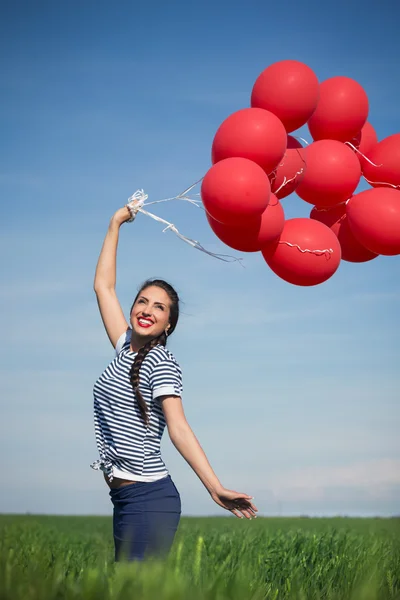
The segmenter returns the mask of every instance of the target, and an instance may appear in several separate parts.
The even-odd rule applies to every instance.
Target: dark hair
[[[146,356],[151,349],[158,345],[166,346],[167,342],[167,336],[171,335],[175,329],[179,318],[179,296],[173,287],[164,280],[156,279],[149,279],[144,282],[140,288],[131,307],[130,312],[131,312],[136,301],[141,293],[149,287],[154,286],[161,288],[167,293],[171,301],[168,335],[164,330],[158,337],[151,340],[146,344],[140,348],[137,354],[130,370],[130,380],[137,399],[142,417],[147,427],[149,421],[147,407],[146,403],[140,391],[139,386],[140,381],[139,376],[140,368]]]

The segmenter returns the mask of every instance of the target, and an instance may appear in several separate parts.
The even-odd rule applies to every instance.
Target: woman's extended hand
[[[112,221],[113,221],[119,225],[123,225],[121,224],[128,221],[131,219],[131,213],[129,209],[125,206],[116,211],[112,217]],[[133,201],[132,204],[137,205],[138,209],[141,207],[140,203],[136,201]]]
[[[256,518],[257,507],[250,501],[254,498],[248,495],[223,488],[219,490],[211,492],[211,496],[216,503],[223,508],[224,508],[239,518],[243,518],[244,515],[247,519]]]

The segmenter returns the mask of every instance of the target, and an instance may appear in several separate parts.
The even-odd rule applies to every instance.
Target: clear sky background
[[[370,99],[370,119],[380,139],[400,131],[398,7],[396,3],[334,2],[185,2],[25,1],[2,3],[0,19],[1,76],[0,80],[1,298],[0,397],[1,512],[111,514],[111,505],[102,476],[88,467],[97,457],[92,420],[92,384],[114,355],[102,325],[92,287],[96,262],[111,215],[140,187],[154,200],[173,196],[202,177],[210,166],[210,147],[217,127],[232,111],[248,106],[252,85],[261,71],[276,60],[295,59],[309,64],[321,81],[336,74],[351,77],[363,85]],[[399,404],[400,397],[399,342],[400,257],[380,257],[366,264],[342,263],[335,276],[321,286],[302,288],[286,284],[270,271],[260,254],[243,255],[225,247],[211,232],[202,211],[186,203],[172,202],[154,206],[152,211],[175,224],[182,233],[201,242],[208,250],[245,257],[245,267],[224,263],[194,249],[144,215],[122,228],[118,257],[118,294],[126,315],[139,284],[150,275],[165,278],[175,285],[183,300],[181,321],[169,345],[184,371],[184,408],[189,422],[224,486],[253,495],[261,515],[389,515],[399,513],[400,489]],[[171,443],[166,430],[162,443],[163,457],[181,494],[184,515],[228,514],[212,501],[203,485]],[[308,216],[311,207],[293,194],[282,202],[287,217]]]

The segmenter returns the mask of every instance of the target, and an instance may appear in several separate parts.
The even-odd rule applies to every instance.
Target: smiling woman
[[[131,307],[128,324],[116,295],[116,258],[120,227],[125,222],[134,220],[137,210],[129,206],[117,210],[111,219],[96,268],[94,287],[102,319],[108,336],[116,352],[116,356],[94,384],[94,416],[96,440],[100,458],[91,465],[94,469],[103,471],[113,505],[113,519],[115,559],[142,560],[150,555],[165,556],[172,545],[181,515],[181,502],[180,495],[161,456],[160,444],[165,426],[174,445],[195,472],[217,504],[238,517],[251,519],[257,512],[251,496],[223,488],[185,417],[182,402],[182,371],[176,359],[166,347],[167,339],[175,330],[179,316],[179,296],[171,285],[160,279],[147,280],[141,287]]]

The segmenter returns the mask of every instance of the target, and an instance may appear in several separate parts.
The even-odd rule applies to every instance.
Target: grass
[[[400,600],[400,519],[359,519],[259,518],[250,522],[233,518],[182,518],[171,552],[167,560],[150,560],[140,563],[114,564],[111,519],[106,517],[0,516],[0,600],[100,599],[111,600],[279,600],[283,599],[314,600]]]

